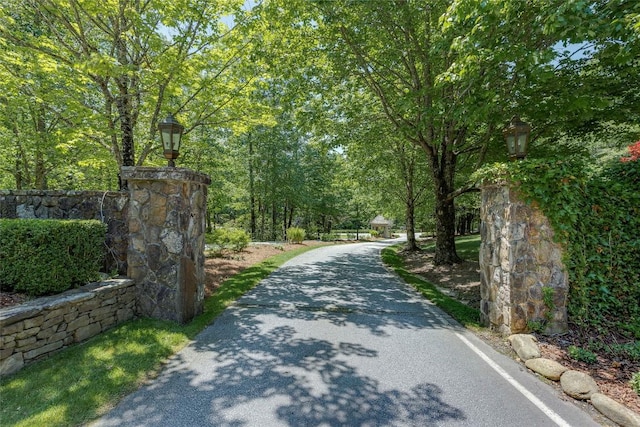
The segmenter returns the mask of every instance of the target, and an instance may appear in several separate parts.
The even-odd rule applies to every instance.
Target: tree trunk
[[[39,190],[47,190],[46,167],[43,155],[39,148],[37,149],[36,154],[34,174],[35,176],[35,188]]]
[[[132,118],[131,104],[128,95],[128,90],[125,83],[122,83],[121,89],[120,98],[117,104],[119,113],[120,127],[122,134],[121,138],[123,166],[135,166],[134,151],[134,137],[133,128],[134,126]]]
[[[250,230],[252,239],[256,239],[256,223],[255,200],[255,182],[253,163],[253,141],[250,133],[248,136],[249,144],[249,159],[248,163],[249,167],[249,180],[250,202]]]
[[[46,123],[44,117],[45,111],[44,106],[40,106],[36,111],[37,117],[36,125],[37,127],[36,132],[37,132],[39,144],[36,148],[35,157],[35,166],[34,170],[35,180],[35,188],[39,190],[43,190],[47,189],[46,168],[43,150],[46,145],[47,135]]]
[[[449,265],[461,262],[457,254],[455,244],[455,209],[453,199],[449,200],[445,198],[440,200],[436,200],[436,242],[434,263],[437,265]]]
[[[121,137],[123,166],[135,166],[134,141],[135,113],[133,110],[133,96],[135,95],[134,80],[130,75],[124,74],[116,78],[118,90],[118,97],[116,103],[119,115],[120,127],[122,133]],[[127,50],[127,43],[124,38],[124,33],[129,27],[128,19],[125,15],[121,13],[118,18],[114,42],[115,52],[120,64],[124,65],[133,66]]]
[[[454,153],[445,150],[442,154],[442,160],[435,156],[432,159],[432,171],[436,193],[435,198],[436,210],[435,214],[436,222],[436,240],[434,261],[435,265],[451,265],[462,261],[457,254],[455,244],[456,219],[455,210],[454,199],[450,196],[454,189],[454,175],[456,158]]]
[[[271,211],[272,215],[271,228],[271,236],[270,240],[274,241],[277,240],[276,234],[277,220],[277,212],[275,198],[272,202]]]
[[[289,217],[287,229],[292,227],[294,212],[295,208],[293,207],[291,207],[289,213]]]
[[[283,213],[284,211],[283,218],[283,224],[282,222],[283,230],[283,234],[284,238],[283,240],[287,241],[287,230],[288,210],[287,203],[285,203],[283,207]]]
[[[263,240],[266,234],[265,232],[266,222],[266,216],[265,218],[266,208],[261,198],[259,201],[259,211],[261,219],[260,237],[259,240]]]
[[[417,244],[415,233],[415,209],[414,198],[412,197],[406,202],[406,224],[407,240],[406,249],[410,251],[416,251],[421,250]]]
[[[213,231],[215,222],[214,223],[213,217],[213,213],[211,208],[207,207],[206,212],[206,231],[207,233],[211,233]]]
[[[16,189],[18,190],[22,190],[23,184],[23,176],[21,168],[21,163],[19,157],[16,158],[15,167],[15,175]]]
[[[356,204],[356,217],[355,221],[356,229],[356,241],[360,240],[359,239],[360,223],[360,213],[359,204]]]
[[[406,191],[405,198],[405,220],[407,236],[407,242],[406,249],[409,251],[417,251],[421,248],[418,247],[415,235],[415,206],[416,198],[414,190],[415,166],[414,160],[412,159],[407,163],[405,165],[405,187]]]

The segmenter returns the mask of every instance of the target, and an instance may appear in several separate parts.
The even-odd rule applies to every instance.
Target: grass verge
[[[166,359],[182,348],[227,307],[286,261],[315,247],[304,247],[277,255],[246,269],[225,281],[214,295],[206,299],[203,313],[187,325],[147,318],[137,319],[121,325],[88,341],[68,348],[45,360],[29,366],[12,376],[0,380],[0,426],[66,426],[83,424],[104,414],[123,397],[139,388],[142,383],[156,375]]]
[[[383,262],[394,270],[404,281],[412,286],[416,289],[424,296],[463,325],[470,328],[480,328],[480,312],[440,292],[434,285],[423,279],[411,273],[405,268],[403,259],[397,254],[402,245],[395,245],[382,250],[382,258]]]
[[[481,238],[479,234],[474,235],[462,236],[455,238],[456,246],[456,251],[459,257],[466,260],[478,260],[479,256],[479,247],[480,249]],[[422,248],[424,251],[431,252],[435,252],[435,242],[426,245]]]

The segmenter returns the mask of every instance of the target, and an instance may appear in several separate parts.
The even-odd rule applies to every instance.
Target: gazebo
[[[391,230],[393,223],[391,220],[385,219],[383,215],[377,215],[374,219],[370,221],[370,225],[371,229],[378,231],[383,238],[391,238]]]

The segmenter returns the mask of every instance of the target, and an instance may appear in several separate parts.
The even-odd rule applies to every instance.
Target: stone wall
[[[136,282],[138,310],[140,315],[186,323],[203,310],[204,292],[204,245],[207,187],[211,181],[208,176],[187,169],[176,168],[122,167],[121,176],[128,184],[131,194],[129,214],[129,226],[128,275]]]
[[[83,341],[134,317],[135,307],[135,283],[129,279],[112,279],[102,282],[89,284],[54,296],[35,299],[24,304],[0,310],[0,328],[2,332],[0,339],[0,375],[6,375],[18,371],[26,364],[46,357],[52,353],[77,342]]]
[[[127,266],[128,229],[127,223],[129,192],[77,191],[38,190],[0,190],[0,218],[9,218],[70,219],[95,219],[107,223],[106,246],[106,251],[104,271],[108,273],[116,271],[120,274],[126,274]]]
[[[517,189],[501,186],[487,186],[482,189],[480,266],[481,270],[481,315],[485,323],[505,334],[524,332],[528,330],[531,322],[543,323],[546,333],[560,333],[567,331],[567,313],[568,277],[562,261],[562,249],[553,239],[554,233],[548,220],[538,208],[526,204],[518,195]],[[545,304],[543,297],[545,292],[552,294],[553,305]]]

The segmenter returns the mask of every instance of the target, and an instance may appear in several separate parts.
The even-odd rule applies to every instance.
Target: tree
[[[368,97],[363,96],[356,101],[352,99],[345,105],[341,106],[344,113],[348,118],[343,125],[338,137],[344,146],[352,179],[358,183],[357,187],[358,191],[367,194],[368,203],[359,202],[361,206],[377,206],[370,214],[383,213],[389,217],[404,218],[407,235],[407,250],[419,250],[416,235],[416,218],[420,207],[426,200],[427,193],[431,188],[431,181],[428,176],[424,156],[415,145],[395,134],[393,127],[385,118],[382,113]],[[353,199],[358,200],[354,195]]]
[[[84,137],[109,150],[119,166],[141,165],[158,145],[156,135],[158,122],[164,109],[185,116],[188,135],[193,129],[239,120],[240,115],[231,106],[243,91],[248,90],[258,73],[248,61],[239,66],[242,52],[247,40],[219,23],[222,16],[231,14],[242,6],[242,2],[232,0],[217,2],[177,0],[153,0],[142,2],[135,0],[102,1],[98,0],[8,0],[0,11],[0,34],[6,46],[29,52],[33,60],[26,65],[35,69],[40,63],[53,64],[55,75],[60,79],[64,78],[81,109],[74,109],[84,130]],[[29,27],[33,22],[39,31],[31,31]]]
[[[19,48],[10,48],[6,40],[0,40],[1,45],[8,50],[1,50],[0,59],[0,84],[1,92],[0,103],[3,107],[0,121],[4,129],[2,145],[7,156],[0,164],[2,169],[13,177],[13,185],[7,181],[6,187],[46,189],[50,183],[56,185],[68,175],[77,172],[68,168],[69,163],[62,160],[61,157],[74,158],[76,153],[67,151],[67,142],[75,138],[74,125],[74,113],[79,108],[70,95],[70,87],[66,82],[67,70],[59,69],[51,62],[42,59],[27,50]],[[44,27],[37,21],[30,20],[18,11],[20,30],[26,35],[36,35],[44,32]]]
[[[333,2],[321,4],[327,28],[340,43],[332,54],[335,64],[347,73],[358,76],[377,98],[387,118],[405,138],[423,148],[428,157],[436,191],[438,228],[436,250],[436,264],[458,262],[454,242],[454,225],[453,185],[456,157],[463,152],[469,152],[475,149],[468,141],[467,132],[461,117],[457,117],[455,109],[458,97],[465,96],[465,92],[475,95],[468,81],[457,83],[447,78],[445,74],[453,64],[455,55],[450,48],[452,37],[442,30],[439,19],[447,10],[445,3],[418,6],[413,3],[400,1],[367,3]]]
[[[359,77],[377,98],[387,118],[402,136],[423,150],[434,185],[436,228],[436,264],[446,264],[459,262],[454,246],[455,223],[455,198],[473,188],[468,182],[460,186],[455,185],[459,163],[471,158],[476,166],[483,162],[490,143],[500,140],[499,131],[510,116],[522,108],[524,101],[518,98],[524,90],[539,82],[552,71],[551,61],[555,56],[554,46],[563,35],[560,31],[548,31],[542,24],[562,6],[562,18],[586,15],[587,5],[577,2],[566,5],[562,2],[541,3],[512,1],[501,2],[451,1],[416,2],[404,0],[391,0],[376,2],[318,1],[325,38],[325,48],[333,63],[347,74]]]
[[[619,1],[597,1],[583,4],[581,10],[573,7],[574,1],[559,5],[558,15],[548,14],[541,22],[547,33],[557,34],[560,41],[555,47],[556,55],[551,68],[534,83],[522,89],[523,109],[536,125],[536,136],[558,139],[558,134],[568,140],[578,138],[584,142],[584,138],[617,139],[624,135],[622,140],[627,142],[640,134],[637,126],[640,108],[640,97],[636,88],[640,73],[638,58],[640,54],[640,28],[638,24],[640,7],[637,2]],[[572,10],[571,16],[567,16],[566,9]]]
[[[336,213],[335,180],[336,175],[336,158],[326,147],[301,130],[293,116],[287,111],[283,111],[277,118],[277,124],[269,127],[265,126],[256,127],[244,137],[245,172],[248,177],[245,182],[249,199],[249,215],[248,228],[254,231],[254,235],[258,238],[275,240],[284,238],[285,231],[292,226],[305,226],[311,233],[320,229],[326,232],[327,222]]]

